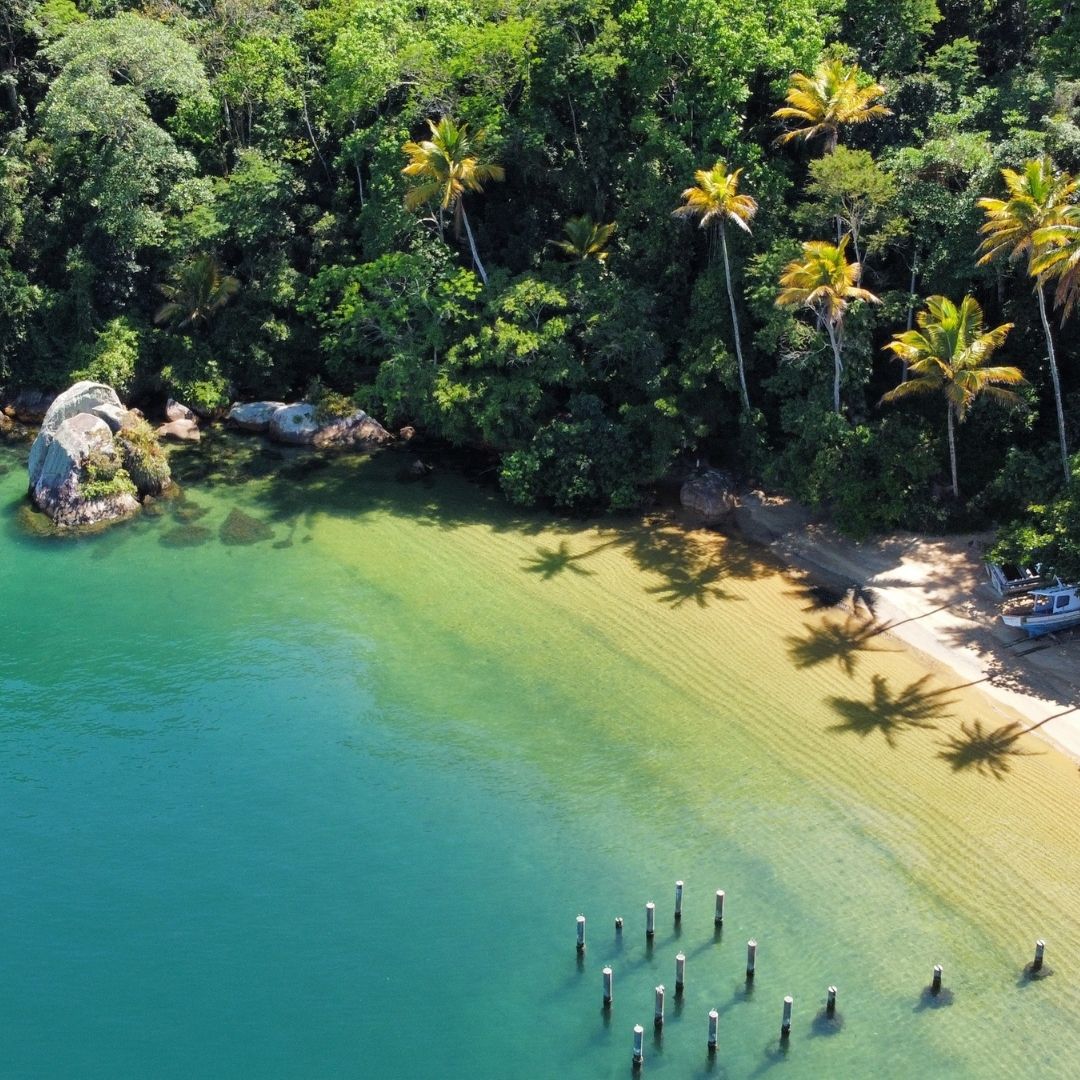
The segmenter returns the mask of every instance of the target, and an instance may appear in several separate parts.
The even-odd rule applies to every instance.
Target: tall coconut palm
[[[777,306],[802,306],[813,313],[820,327],[827,332],[834,356],[834,411],[841,412],[840,385],[842,370],[842,342],[843,322],[850,304],[855,301],[880,303],[879,297],[857,286],[862,272],[860,264],[847,262],[846,249],[849,237],[845,235],[838,245],[820,241],[803,242],[803,256],[788,263],[780,278],[781,291],[776,300]]]
[[[438,202],[440,234],[445,211],[452,211],[456,230],[464,225],[474,264],[484,284],[488,284],[488,277],[479,256],[463,202],[465,191],[482,192],[484,182],[504,180],[504,169],[496,163],[481,161],[479,156],[484,140],[484,131],[471,135],[466,124],[457,124],[447,115],[436,123],[428,119],[431,140],[405,142],[402,149],[410,161],[401,171],[406,176],[418,178],[421,182],[406,194],[405,205],[409,210],[433,201]]]
[[[154,323],[170,325],[178,329],[197,329],[208,324],[212,316],[229,302],[239,290],[240,284],[237,278],[222,273],[221,267],[213,256],[203,253],[182,264],[175,272],[172,281],[156,286],[167,300],[154,315]]]
[[[972,403],[982,394],[1004,403],[1015,404],[1021,400],[1015,393],[1001,388],[999,384],[1014,385],[1025,381],[1022,372],[1014,366],[991,366],[989,362],[993,354],[1004,342],[1013,325],[1009,322],[984,332],[982,308],[969,294],[958,306],[944,296],[931,296],[926,301],[926,309],[916,316],[919,329],[898,333],[885,348],[906,364],[909,378],[883,396],[881,402],[892,402],[911,395],[941,391],[947,400],[948,436],[953,495],[959,499],[959,491],[954,422],[963,422]]]
[[[1028,272],[1035,280],[1035,289],[1046,342],[1057,415],[1061,457],[1066,483],[1071,479],[1063,406],[1053,338],[1046,308],[1044,288],[1047,277],[1068,260],[1060,258],[1061,248],[1043,251],[1047,244],[1038,242],[1035,237],[1057,222],[1080,182],[1069,174],[1055,169],[1048,157],[1025,161],[1022,171],[1002,170],[1008,198],[983,198],[978,201],[987,219],[979,230],[985,239],[981,242],[979,265],[986,265],[1003,256],[1013,261],[1028,256]],[[1046,269],[1037,270],[1044,262]]]
[[[696,185],[682,191],[683,204],[673,212],[673,216],[698,220],[700,228],[715,227],[720,237],[736,352],[741,394],[744,408],[750,409],[736,305],[732,282],[728,247],[726,237],[726,223],[730,221],[747,233],[751,232],[749,224],[758,209],[758,202],[749,195],[739,193],[738,189],[742,168],[729,172],[725,163],[718,159],[711,169],[695,171]]]
[[[616,223],[603,224],[597,223],[589,214],[569,218],[563,225],[564,239],[549,241],[556,247],[575,262],[584,262],[592,257],[603,264],[610,254],[605,249],[616,229]]]
[[[1062,207],[1055,215],[1053,222],[1035,231],[1034,240],[1036,250],[1031,262],[1031,273],[1056,282],[1055,297],[1055,306],[1062,308],[1063,320],[1070,316],[1080,296],[1080,206],[1072,204]]]
[[[884,87],[876,83],[860,84],[860,70],[857,65],[847,66],[837,59],[820,62],[811,77],[797,71],[791,76],[785,100],[789,103],[774,112],[774,118],[799,122],[800,126],[781,135],[778,140],[782,145],[797,139],[809,141],[820,136],[824,139],[825,151],[830,154],[838,144],[840,130],[844,126],[863,123],[879,117],[891,115],[891,110],[878,102],[885,92]]]

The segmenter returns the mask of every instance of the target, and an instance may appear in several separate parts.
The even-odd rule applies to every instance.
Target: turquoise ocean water
[[[929,699],[921,721],[840,730],[880,685],[929,687],[919,661],[895,648],[829,656],[828,613],[809,612],[793,584],[730,540],[720,553],[655,526],[575,525],[512,515],[493,496],[449,475],[405,484],[394,456],[331,463],[266,451],[257,441],[229,440],[173,458],[186,494],[156,515],[83,540],[44,540],[25,529],[23,451],[0,450],[0,593],[5,607],[0,672],[0,1023],[0,1075],[16,1077],[242,1077],[593,1078],[629,1076],[632,1025],[645,1024],[646,1074],[670,1077],[1068,1077],[1080,1069],[1075,916],[1077,769],[1038,745],[1007,760],[951,768],[947,750],[961,723],[1000,723],[969,690]],[[234,509],[271,528],[250,545],[221,542]],[[1035,936],[1047,937],[1053,977],[1032,983],[1021,972]],[[945,964],[948,995],[933,1002],[922,994],[935,961]],[[828,984],[839,985],[842,1026],[819,1017]],[[720,1052],[706,1057],[706,1012],[720,1010]],[[758,974],[749,990],[743,974],[747,938],[759,939]],[[663,1036],[653,1033],[653,988],[668,989]],[[778,1042],[782,997],[795,996],[792,1038]],[[601,1011],[601,969],[615,969],[615,1006]],[[656,902],[658,933],[650,947],[643,935],[645,901]],[[714,889],[729,894],[723,934],[712,923]],[[675,1000],[674,955],[686,955],[688,988]],[[672,922],[674,880],[686,881],[683,922]],[[574,918],[587,914],[587,953],[576,957]],[[791,637],[822,635],[822,660]]]

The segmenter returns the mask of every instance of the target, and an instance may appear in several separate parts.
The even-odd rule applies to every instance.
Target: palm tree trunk
[[[955,442],[954,419],[954,407],[950,401],[948,404],[948,437],[952,483],[953,494],[956,499],[959,499],[957,456]]]
[[[915,290],[917,281],[918,249],[917,244],[913,250],[909,290],[909,298],[906,329],[910,331],[913,327],[916,298]],[[902,382],[906,382],[908,378],[908,364],[905,359],[902,363]]]
[[[728,250],[726,242],[726,231],[721,221],[720,228],[720,233],[727,289],[729,300],[736,352],[741,393],[744,407],[747,412],[751,410],[747,387],[738,320],[730,270]]]
[[[841,411],[840,385],[842,370],[842,362],[840,345],[836,330],[831,321],[826,320],[825,324],[834,355],[834,410],[838,415]]]
[[[459,204],[461,209],[462,217],[472,257],[478,272],[484,285],[488,285],[488,277],[479,256],[475,243],[472,231],[463,204]]]
[[[1038,280],[1036,285],[1039,307],[1048,350],[1048,356],[1056,407],[1062,464],[1066,486],[1070,483],[1071,478],[1064,418],[1059,379],[1051,330],[1047,314],[1042,280]]]

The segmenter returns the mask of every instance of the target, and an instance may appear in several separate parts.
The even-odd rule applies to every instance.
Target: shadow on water
[[[790,635],[786,638],[789,654],[795,667],[803,669],[834,661],[849,676],[854,676],[860,653],[898,651],[883,648],[873,643],[873,639],[880,634],[882,628],[873,623],[863,622],[850,614],[842,624],[831,620],[819,627],[805,624],[803,636]]]
[[[897,735],[904,730],[914,728],[933,729],[937,726],[930,721],[948,714],[942,712],[943,707],[952,704],[952,700],[945,697],[951,690],[927,691],[926,686],[932,676],[924,676],[898,692],[891,691],[884,676],[877,674],[872,677],[872,699],[868,701],[839,697],[831,697],[828,702],[843,718],[843,722],[829,727],[830,732],[852,733],[865,737],[877,732],[883,736],[890,747],[895,747]]]
[[[748,1074],[751,1078],[763,1075],[773,1068],[786,1062],[791,1050],[790,1040],[778,1038],[767,1043],[763,1049],[763,1058],[759,1065],[752,1072]]]
[[[944,986],[936,992],[928,985],[923,990],[917,1003],[913,1008],[913,1012],[921,1012],[946,1008],[954,1004],[955,996],[951,990]]]
[[[815,1037],[826,1037],[838,1034],[842,1031],[844,1024],[843,1014],[837,1009],[830,1015],[826,1007],[822,1007],[815,1016],[811,1025],[811,1034]]]
[[[982,774],[1001,780],[1011,771],[1013,757],[1037,756],[1035,751],[1023,749],[1018,744],[1019,737],[1027,731],[1017,722],[1006,724],[993,729],[984,729],[981,721],[977,719],[970,724],[961,723],[961,733],[947,738],[938,756],[947,761],[954,772],[973,769]]]

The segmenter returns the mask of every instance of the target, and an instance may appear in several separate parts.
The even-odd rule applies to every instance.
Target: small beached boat
[[[1040,573],[1028,567],[1021,567],[1011,563],[1002,563],[986,562],[986,571],[989,583],[994,592],[1003,599],[1023,594],[1046,584],[1046,580]]]
[[[1064,585],[1060,583],[1054,587],[1031,590],[1030,594],[1034,601],[1033,607],[1028,612],[1002,615],[1005,625],[1023,629],[1031,638],[1080,625],[1080,585]]]

